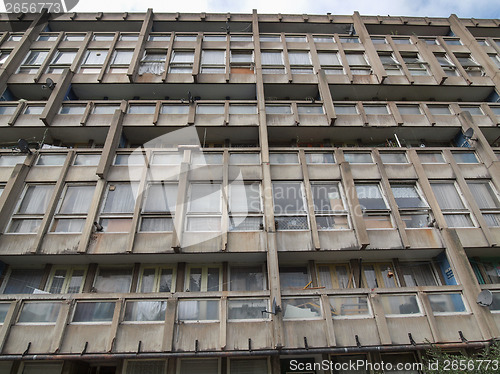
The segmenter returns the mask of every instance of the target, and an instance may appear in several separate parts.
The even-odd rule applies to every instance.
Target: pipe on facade
[[[94,360],[144,359],[178,358],[209,357],[234,357],[257,356],[296,355],[330,354],[335,355],[343,354],[370,353],[376,352],[383,353],[416,351],[425,350],[435,347],[446,350],[467,349],[478,349],[487,347],[497,340],[488,341],[481,341],[462,343],[441,343],[433,344],[429,343],[413,345],[369,346],[359,347],[354,346],[348,347],[322,348],[271,349],[246,351],[209,351],[194,353],[196,352],[152,352],[130,353],[110,353],[76,354],[40,354],[18,355],[0,355],[0,361],[25,360],[23,361],[64,360],[77,360],[81,361]]]

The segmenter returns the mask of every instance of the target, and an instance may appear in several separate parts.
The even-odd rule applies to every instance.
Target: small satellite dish
[[[32,154],[31,150],[30,150],[28,141],[24,139],[19,139],[18,142],[18,147],[21,153],[23,153]]]
[[[473,128],[470,128],[468,129],[463,133],[464,137],[468,139],[472,139],[473,135],[474,135],[474,131]]]
[[[53,90],[56,84],[55,83],[51,78],[47,78],[46,81],[45,85],[42,86],[42,89],[48,89]]]
[[[493,296],[491,291],[487,290],[484,290],[480,292],[477,298],[477,304],[479,304],[481,306],[486,307],[491,305],[493,301]]]

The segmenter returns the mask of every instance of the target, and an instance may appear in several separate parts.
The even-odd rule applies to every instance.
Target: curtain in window
[[[64,198],[58,213],[67,214],[71,213],[76,214],[84,214],[88,212],[90,204],[91,203],[94,191],[95,186],[68,186]]]
[[[201,61],[202,65],[225,65],[225,51],[221,50],[203,50],[202,53]]]
[[[500,203],[497,197],[493,191],[489,183],[488,182],[478,183],[472,183],[471,181],[468,185],[474,197],[474,198],[480,209],[492,209],[500,207]]]
[[[282,53],[280,52],[262,52],[261,55],[262,61],[262,65],[283,65],[283,60]]]
[[[72,321],[75,322],[108,322],[112,321],[113,316],[115,307],[115,302],[79,302],[76,305],[75,312]]]
[[[127,361],[127,365],[126,374],[165,374],[165,368],[166,362],[162,360],[151,360],[149,361]]]
[[[267,359],[230,359],[230,374],[268,374],[268,368]]]
[[[216,213],[220,212],[221,208],[221,188],[220,184],[191,184],[191,192],[189,202],[189,212],[205,213],[212,212]]]
[[[19,316],[18,322],[35,323],[55,323],[58,317],[61,304],[60,302],[30,302],[24,304],[22,308],[21,312]]]
[[[178,186],[173,184],[153,184],[149,186],[149,187],[145,204],[144,209],[145,212],[168,212],[175,213],[176,208],[177,194]]]
[[[457,191],[453,183],[431,183],[432,189],[435,196],[441,209],[445,210],[456,209],[463,209],[465,208]]]
[[[109,185],[108,190],[106,201],[104,207],[103,212],[108,213],[132,213],[134,209],[137,194],[138,186],[136,183],[123,183],[119,184]]]
[[[41,269],[13,269],[10,274],[5,288],[3,294],[32,294],[36,290],[38,290],[44,271]]]
[[[138,72],[139,75],[148,74],[146,73],[157,75],[162,75],[165,71],[165,61],[152,61],[144,60],[140,62],[140,64]]]
[[[44,214],[48,206],[51,196],[53,188],[53,185],[30,185],[27,190],[17,213],[26,214]]]
[[[326,288],[327,289],[329,289],[333,288],[331,278],[330,267],[328,266],[319,266],[319,273],[320,285]]]
[[[438,286],[432,267],[431,263],[408,263],[406,264],[401,264],[401,269],[407,287],[422,286]]]
[[[189,64],[194,62],[194,51],[174,51],[174,52],[171,59],[171,63],[176,63]]]
[[[310,57],[308,52],[288,52],[288,54],[290,65],[311,65]]]
[[[131,269],[110,269],[100,268],[99,273],[94,285],[96,292],[104,293],[107,292],[122,293],[126,293],[130,291],[130,287],[132,275]]]
[[[166,301],[136,301],[134,302],[130,301],[126,303],[124,318],[125,321],[162,321],[165,319],[166,305]]]

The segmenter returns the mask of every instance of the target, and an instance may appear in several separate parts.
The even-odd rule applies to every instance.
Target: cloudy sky
[[[351,14],[356,10],[365,15],[392,15],[446,17],[453,13],[461,17],[488,18],[500,18],[500,1],[496,0],[357,0],[353,1],[339,0],[234,0],[188,0],[180,1],[158,0],[79,0],[79,4],[73,10],[78,12],[95,11],[112,12],[143,11],[151,7],[157,12],[223,12],[246,13],[250,12],[255,8],[260,13],[293,13],[324,14],[328,12],[335,14]]]

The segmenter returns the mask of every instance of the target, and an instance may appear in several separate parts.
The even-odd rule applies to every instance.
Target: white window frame
[[[82,281],[80,285],[79,289],[77,293],[82,293],[85,281],[87,275],[88,267],[84,265],[66,266],[53,266],[50,273],[45,290],[45,291],[50,293],[51,288],[54,280],[55,274],[58,270],[66,270],[65,278],[59,294],[66,294],[72,278],[75,270],[83,270]]]
[[[184,292],[218,292],[222,291],[223,281],[223,268],[221,264],[188,264],[186,267],[186,272],[184,286]],[[219,271],[219,291],[207,291],[208,285],[208,268],[217,268]],[[193,268],[201,268],[201,278],[200,291],[193,291],[189,290],[189,287],[191,272]]]
[[[137,283],[137,287],[136,292],[141,293],[159,293],[160,282],[161,278],[161,272],[164,270],[172,270],[172,276],[171,287],[170,293],[174,293],[176,288],[176,266],[170,265],[154,265],[142,264],[140,268],[139,275],[139,279]],[[151,292],[141,291],[142,287],[144,271],[148,269],[154,269],[155,271],[153,288]]]

